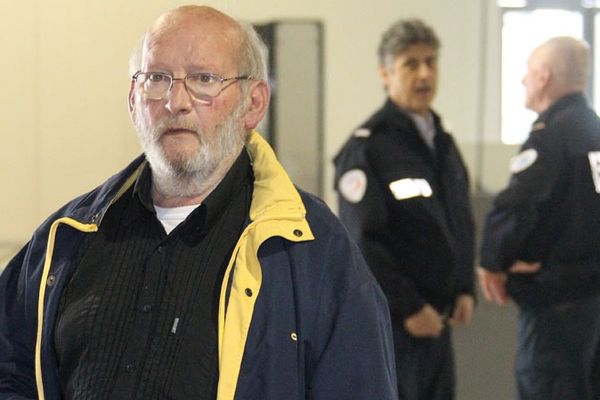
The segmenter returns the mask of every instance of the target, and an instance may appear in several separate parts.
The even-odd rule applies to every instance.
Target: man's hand
[[[439,313],[432,307],[428,304],[425,304],[418,312],[405,319],[404,324],[405,328],[411,336],[424,338],[427,337],[438,337],[441,333],[444,327],[442,319]]]
[[[508,301],[508,295],[506,289],[507,274],[502,272],[490,272],[482,267],[478,267],[477,272],[479,279],[480,286],[486,300],[490,302],[493,302],[499,305],[505,305]]]
[[[452,315],[448,321],[451,326],[462,325],[467,325],[470,323],[475,305],[475,301],[472,295],[467,294],[463,294],[457,297]]]

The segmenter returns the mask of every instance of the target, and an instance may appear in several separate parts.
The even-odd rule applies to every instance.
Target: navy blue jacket
[[[499,193],[486,220],[481,249],[481,265],[492,272],[507,271],[516,260],[542,263],[542,269],[536,274],[509,274],[507,285],[510,296],[522,306],[547,305],[600,294],[600,183],[600,120],[580,92],[560,99],[538,117],[527,140],[523,145],[520,153],[511,160],[512,175],[508,187]]]
[[[255,178],[254,192],[247,225],[236,246],[224,278],[219,309],[219,400],[232,399],[278,400],[283,399],[397,399],[391,326],[385,297],[369,271],[357,247],[349,238],[347,232],[323,202],[313,196],[296,190],[264,140],[254,132],[246,147],[252,161]],[[140,157],[125,169],[91,192],[72,201],[53,215],[37,229],[30,241],[10,263],[0,277],[0,399],[61,399],[54,345],[54,326],[59,300],[73,266],[73,256],[85,235],[94,234],[111,202],[134,183],[144,159]]]

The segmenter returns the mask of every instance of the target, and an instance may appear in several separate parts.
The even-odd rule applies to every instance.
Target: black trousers
[[[451,342],[451,330],[447,326],[439,338],[416,338],[409,335],[401,325],[394,324],[394,339],[399,396],[399,400],[454,400],[455,384],[455,376],[454,355]]]
[[[599,400],[600,370],[599,350],[600,332],[600,297],[561,304],[557,306],[521,309],[518,318],[517,356],[515,370],[519,400]]]

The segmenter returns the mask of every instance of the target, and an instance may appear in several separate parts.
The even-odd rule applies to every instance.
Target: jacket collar
[[[277,159],[271,147],[256,131],[251,131],[246,146],[252,165],[255,178],[249,217],[251,221],[266,219],[281,218],[293,220],[305,219],[306,210],[298,192],[291,180]],[[66,214],[82,222],[99,224],[106,210],[135,183],[140,174],[146,161],[143,154],[129,164],[125,169],[108,179],[98,190],[91,202],[86,194],[74,202],[71,212],[66,211]]]
[[[294,220],[304,219],[306,212],[305,208],[298,192],[285,171],[277,159],[271,147],[257,132],[253,131],[250,135],[246,145],[247,150],[253,165],[253,170],[255,179],[250,214],[250,220],[255,221],[263,219],[282,218]]]
[[[434,157],[432,152],[419,132],[418,128],[413,119],[408,112],[398,106],[388,97],[382,108],[384,116],[391,118],[393,124],[397,132],[401,132],[402,135],[412,141],[420,150],[425,157]],[[439,157],[445,153],[451,140],[449,135],[442,126],[440,116],[434,110],[429,109],[432,117],[435,130],[434,142],[435,144],[435,154]]]
[[[407,111],[406,111],[393,102],[390,98],[387,98],[384,104],[383,109],[388,115],[392,115],[396,123],[402,125],[410,126],[412,130],[416,130],[417,128],[412,118]],[[444,131],[441,126],[441,120],[438,114],[434,110],[430,109],[429,110],[433,119],[434,126],[436,127],[436,131]]]
[[[554,114],[559,111],[574,105],[582,105],[587,106],[587,101],[584,94],[580,92],[576,92],[562,97],[554,103],[546,110],[540,114],[534,123],[547,121],[547,120],[552,118]]]
[[[63,215],[74,219],[83,223],[100,224],[101,221],[108,207],[124,194],[136,181],[142,170],[145,160],[144,155],[140,155],[135,159],[124,169],[111,177],[100,186],[90,193],[85,194],[74,200],[63,210]]]

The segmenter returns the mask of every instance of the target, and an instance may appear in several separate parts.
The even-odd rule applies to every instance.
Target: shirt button
[[[151,304],[144,304],[142,308],[142,312],[147,313],[151,311],[153,307]]]
[[[135,371],[136,367],[135,363],[129,363],[131,364],[127,364],[125,368],[126,372],[131,373]]]
[[[52,287],[56,282],[56,276],[52,274],[48,276],[47,281],[47,286]]]

